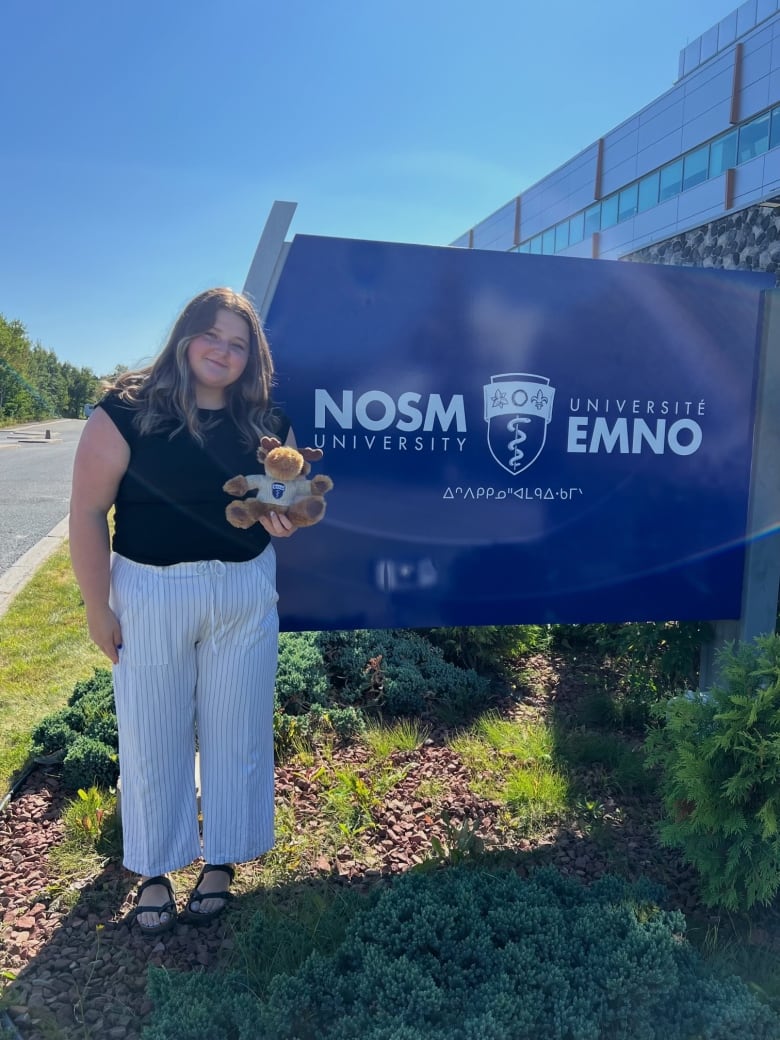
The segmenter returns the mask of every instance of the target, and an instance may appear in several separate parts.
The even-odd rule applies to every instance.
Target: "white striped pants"
[[[275,550],[270,544],[257,559],[244,563],[200,562],[161,567],[139,564],[113,553],[111,565],[111,605],[121,624],[123,645],[113,672],[119,735],[124,865],[135,873],[152,876],[184,867],[201,855],[211,864],[246,862],[266,852],[274,843],[273,695],[278,651],[278,628]],[[200,758],[203,849],[197,819],[194,761],[196,729]]]

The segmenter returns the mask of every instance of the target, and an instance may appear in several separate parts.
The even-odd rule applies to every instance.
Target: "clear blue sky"
[[[60,359],[104,373],[120,363],[133,367],[156,354],[181,306],[195,293],[215,283],[241,288],[270,206],[276,198],[299,202],[291,232],[444,245],[673,85],[680,49],[738,6],[733,0],[481,0],[176,0],[4,0],[2,17],[3,59],[0,65],[0,314],[23,321],[32,339],[55,351]]]

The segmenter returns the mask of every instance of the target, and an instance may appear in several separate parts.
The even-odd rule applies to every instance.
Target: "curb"
[[[12,600],[30,580],[39,566],[53,554],[68,537],[68,515],[57,525],[3,574],[0,577],[0,618],[6,612]]]
[[[0,449],[17,447],[24,443],[41,443],[46,444],[61,443],[61,437],[58,431],[52,432],[52,427],[65,420],[53,419],[55,420],[26,423],[13,427],[0,427]]]

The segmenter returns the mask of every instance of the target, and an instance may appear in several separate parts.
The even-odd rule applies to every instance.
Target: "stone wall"
[[[720,218],[697,228],[628,254],[625,260],[681,266],[710,267],[775,272],[780,271],[780,209],[758,205]]]

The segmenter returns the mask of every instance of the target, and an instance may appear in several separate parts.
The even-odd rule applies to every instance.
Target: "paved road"
[[[0,429],[0,576],[7,570],[68,514],[72,465],[77,443],[85,424],[83,420],[53,420],[45,423],[25,425],[12,429]],[[51,440],[44,440],[46,429],[51,431]]]

